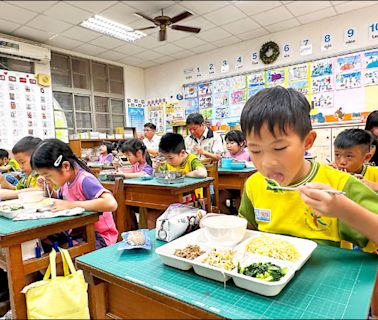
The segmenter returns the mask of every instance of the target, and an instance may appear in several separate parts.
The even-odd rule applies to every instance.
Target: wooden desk
[[[225,189],[233,189],[240,190],[240,194],[242,195],[244,187],[244,185],[249,176],[256,172],[256,168],[247,168],[239,170],[235,170],[220,168],[218,168],[218,187],[220,190]]]
[[[204,188],[204,197],[206,200],[206,209],[210,212],[211,208],[210,189],[210,184],[213,178],[192,178],[186,177],[183,183],[170,184],[168,185],[159,183],[155,179],[149,180],[143,180],[139,178],[128,179],[124,179],[125,197],[126,212],[125,213],[125,224],[124,229],[125,231],[137,229],[136,220],[131,207],[138,207],[151,209],[166,210],[171,203],[182,203],[184,193],[191,192],[199,188]],[[101,181],[102,185],[109,190],[114,190],[114,182],[110,181]]]
[[[378,260],[375,255],[333,247],[319,245],[304,266],[295,273],[294,277],[281,293],[274,297],[266,297],[238,288],[229,280],[226,285],[197,275],[192,270],[184,271],[163,265],[158,255],[154,251],[138,250],[117,251],[118,244],[92,252],[76,259],[77,267],[83,270],[90,283],[90,308],[92,319],[143,318],[214,318],[242,319],[263,318],[286,318],[297,319],[306,318],[367,319],[368,312],[378,265]],[[150,235],[154,248],[166,243],[155,240],[155,230],[151,230]]]
[[[5,260],[0,260],[0,268],[7,270],[8,282],[10,293],[10,299],[13,317],[16,319],[26,319],[27,316],[26,311],[25,296],[21,291],[26,284],[25,276],[34,272],[41,270],[46,270],[49,264],[49,258],[48,254],[44,254],[41,258],[35,258],[23,261],[22,254],[21,244],[27,241],[40,238],[74,228],[85,227],[86,242],[76,245],[68,250],[72,258],[76,257],[85,253],[95,250],[95,235],[94,224],[98,219],[98,213],[84,213],[78,216],[22,221],[13,221],[0,216],[0,248],[5,248]],[[57,255],[57,262],[61,262],[60,252]]]

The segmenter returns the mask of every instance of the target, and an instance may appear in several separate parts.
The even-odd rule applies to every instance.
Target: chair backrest
[[[208,177],[210,177],[214,179],[212,185],[213,183],[214,193],[214,206],[212,206],[212,212],[219,212],[219,205],[220,205],[219,200],[219,196],[218,175],[218,161],[209,161],[209,159],[204,159],[204,162],[202,159],[201,161],[204,165],[207,171]]]
[[[126,217],[125,196],[124,185],[123,178],[119,177],[115,179],[115,181],[112,193],[118,204],[118,206],[117,210],[113,213],[116,226],[116,227],[118,231],[118,240],[122,240],[121,234],[126,231]]]

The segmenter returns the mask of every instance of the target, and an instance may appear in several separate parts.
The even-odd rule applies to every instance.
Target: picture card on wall
[[[237,76],[229,78],[230,89],[233,90],[244,89],[246,86],[246,79],[244,75],[240,76]]]
[[[221,79],[212,82],[213,88],[213,93],[220,93],[229,91],[229,83],[228,79]]]
[[[316,109],[326,109],[333,108],[333,93],[331,92],[324,92],[326,93],[321,93],[312,95],[312,97],[311,106]]]
[[[294,82],[290,82],[289,84],[289,87],[294,89],[306,95],[308,94],[309,90],[309,84],[307,79],[305,80],[298,81]]]
[[[200,111],[202,109],[212,108],[212,99],[211,95],[207,95],[209,96],[203,96],[199,97],[199,107]]]
[[[238,90],[231,92],[231,104],[233,105],[242,103],[244,104],[246,100],[246,96],[244,88],[243,90]]]
[[[348,72],[357,71],[361,69],[361,56],[360,54],[356,54],[354,55],[339,57],[336,60],[336,71],[337,73]]]
[[[205,82],[207,83],[202,83],[198,84],[198,90],[199,96],[205,96],[211,94],[211,87],[210,82]]]
[[[331,75],[333,74],[332,61],[333,60],[328,59],[326,60],[322,60],[316,61],[311,63],[311,77],[318,77],[322,76]]]
[[[253,96],[258,92],[264,89],[266,87],[262,86],[257,86],[259,87],[253,87],[248,89],[248,98],[249,98]]]
[[[267,87],[271,87],[279,85],[283,85],[285,82],[285,69],[283,68],[279,68],[281,69],[267,70],[266,73],[266,85]]]
[[[291,65],[288,69],[289,77],[289,81],[296,81],[306,79],[308,78],[308,63],[300,65],[292,66]]]
[[[247,79],[248,87],[263,86],[265,86],[265,81],[264,72],[262,71],[263,72],[258,72],[252,73],[247,75]]]
[[[184,87],[184,95],[185,99],[189,99],[197,97],[198,93],[198,90],[197,85],[188,85]]]
[[[333,89],[332,76],[328,75],[326,76],[320,77],[316,77],[312,78],[312,93],[317,93],[321,92],[332,91]]]
[[[367,69],[363,71],[363,82],[365,86],[378,85],[378,68],[374,68],[376,69]]]
[[[357,88],[361,86],[361,72],[359,71],[357,72],[338,74],[336,77],[336,82],[335,80],[336,86],[336,90],[348,89]]]
[[[370,51],[364,53],[364,65],[365,69],[374,68],[378,68],[378,51]]]

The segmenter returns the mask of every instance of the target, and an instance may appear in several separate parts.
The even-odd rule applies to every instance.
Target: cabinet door
[[[312,156],[316,156],[316,160],[321,163],[327,163],[327,159],[331,160],[331,154],[332,150],[331,143],[331,128],[319,128],[315,130],[317,134],[317,137],[312,148],[308,151],[310,152]]]

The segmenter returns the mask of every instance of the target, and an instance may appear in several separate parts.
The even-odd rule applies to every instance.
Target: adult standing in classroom
[[[371,112],[367,118],[365,129],[365,130],[369,130],[373,135],[375,139],[374,138],[373,145],[373,152],[374,152],[371,159],[370,158],[370,162],[374,163],[375,166],[378,166],[378,110],[374,110],[376,111]]]
[[[187,117],[186,122],[189,134],[185,139],[186,150],[190,153],[196,154],[199,159],[208,158],[214,160],[219,160],[221,157],[224,150],[222,138],[220,135],[213,131],[205,125],[205,121],[203,117],[200,113],[192,113]]]
[[[143,142],[146,147],[147,147],[147,152],[151,155],[149,156],[154,157],[158,155],[159,151],[158,152],[159,148],[160,137],[156,135],[156,125],[152,123],[149,122],[144,124],[144,137]]]

